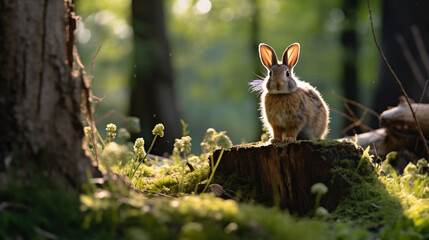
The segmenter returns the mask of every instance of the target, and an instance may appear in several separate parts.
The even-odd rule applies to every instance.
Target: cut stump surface
[[[270,206],[276,205],[283,209],[287,208],[290,212],[302,215],[311,213],[315,205],[315,195],[311,193],[311,186],[316,183],[323,183],[329,188],[328,193],[323,196],[320,205],[331,211],[336,208],[339,202],[347,193],[350,186],[345,179],[349,177],[335,170],[342,168],[354,169],[349,173],[370,174],[372,170],[368,161],[364,160],[359,164],[363,154],[363,150],[352,143],[327,140],[318,140],[316,141],[300,141],[271,145],[248,145],[238,146],[225,150],[220,163],[216,171],[213,182],[221,185],[226,189],[234,191],[244,200],[252,200]],[[221,150],[216,150],[213,155],[216,161]]]

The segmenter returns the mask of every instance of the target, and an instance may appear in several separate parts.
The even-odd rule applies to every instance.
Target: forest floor
[[[97,157],[101,167],[107,174],[105,179],[97,179],[82,186],[83,192],[78,195],[72,191],[67,191],[49,180],[49,176],[35,173],[24,180],[15,182],[0,188],[0,239],[214,239],[429,239],[429,187],[428,162],[422,158],[416,165],[409,163],[402,175],[398,175],[388,162],[396,157],[394,152],[378,163],[365,151],[362,159],[371,163],[374,167],[370,176],[353,175],[347,180],[351,185],[350,193],[333,212],[327,212],[321,205],[318,210],[303,217],[293,215],[276,207],[266,207],[253,202],[240,202],[235,199],[222,199],[207,191],[213,177],[210,173],[210,166],[215,169],[216,163],[222,159],[213,159],[211,154],[214,149],[231,147],[231,142],[225,133],[209,129],[201,145],[203,152],[200,156],[193,155],[189,135],[175,141],[173,153],[169,158],[155,157],[145,150],[143,140],[137,140],[134,144],[126,140],[130,136],[125,129],[116,130],[116,126],[108,125],[106,139],[97,136],[99,153]],[[163,134],[163,127],[158,126],[154,128],[154,145]],[[85,129],[90,149],[94,148],[92,136],[90,129]],[[345,167],[337,171],[355,171]],[[184,131],[186,136],[186,125]]]

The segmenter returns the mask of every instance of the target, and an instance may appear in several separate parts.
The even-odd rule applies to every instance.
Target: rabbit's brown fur
[[[299,44],[291,44],[283,55],[283,63],[278,63],[274,50],[267,45],[261,44],[259,49],[262,63],[268,69],[270,73],[264,81],[263,91],[260,104],[262,117],[263,122],[268,129],[272,137],[270,142],[283,141],[289,141],[299,139],[320,139],[325,137],[328,132],[329,114],[329,109],[317,90],[309,84],[299,80],[293,73],[293,68],[298,61],[299,51]]]

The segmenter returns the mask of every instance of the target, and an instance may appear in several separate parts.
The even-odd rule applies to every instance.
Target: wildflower
[[[106,128],[107,136],[109,139],[110,140],[115,138],[116,136],[116,132],[117,128],[115,124],[111,123],[109,124],[107,124]]]
[[[222,131],[218,133],[212,128],[208,128],[210,129],[207,129],[206,134],[201,144],[202,149],[203,153],[209,153],[213,151],[217,148],[219,147],[224,148],[228,148],[232,147],[232,143],[228,136],[226,135],[226,131]]]
[[[232,143],[228,136],[227,136],[225,131],[221,131],[223,132],[220,132],[217,138],[217,146],[224,148],[228,148],[232,147]]]
[[[88,127],[84,127],[84,133],[87,138],[91,137],[92,136],[92,132],[91,127],[87,126]]]
[[[189,136],[185,136],[180,139],[175,139],[174,149],[173,151],[178,153],[182,152],[186,154],[190,153],[191,151],[191,146],[192,146],[191,142],[192,138]]]
[[[128,139],[131,137],[130,133],[124,128],[120,128],[118,132],[118,138],[127,140]]]
[[[153,135],[157,135],[161,137],[165,136],[164,135],[164,125],[160,123],[158,125],[157,123],[152,131]]]
[[[323,195],[327,193],[328,191],[328,189],[325,184],[321,183],[318,183],[314,184],[311,188],[311,193],[314,194],[319,194]]]
[[[107,143],[104,149],[101,153],[100,157],[104,165],[109,167],[115,164],[118,160],[122,158],[122,155],[125,155],[125,152],[129,150],[128,149],[125,145],[120,145],[114,142]]]
[[[207,139],[205,138],[209,139],[213,138],[217,133],[215,129],[211,128],[209,128],[208,130],[207,128],[206,134],[204,138]]]
[[[144,147],[144,139],[142,138],[137,138],[134,145],[134,151],[136,155],[137,159],[141,159],[145,157],[146,153]]]
[[[98,151],[103,150],[103,147],[100,143],[96,143],[96,148],[97,146]],[[93,147],[92,149],[94,149]]]
[[[207,153],[211,152],[215,150],[217,146],[216,142],[216,138],[217,132],[212,128],[208,128],[210,129],[207,129],[206,133],[200,145],[201,145],[203,153]]]
[[[204,164],[206,163],[206,159],[202,159],[198,156],[192,156],[188,158],[188,162],[196,164]]]

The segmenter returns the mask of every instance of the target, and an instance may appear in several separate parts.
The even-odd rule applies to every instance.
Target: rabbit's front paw
[[[270,138],[270,143],[273,144],[275,144],[280,142],[283,140],[276,138],[272,138],[271,140]]]
[[[283,142],[291,142],[296,140],[296,138],[290,137],[285,137],[284,139],[283,137]]]

